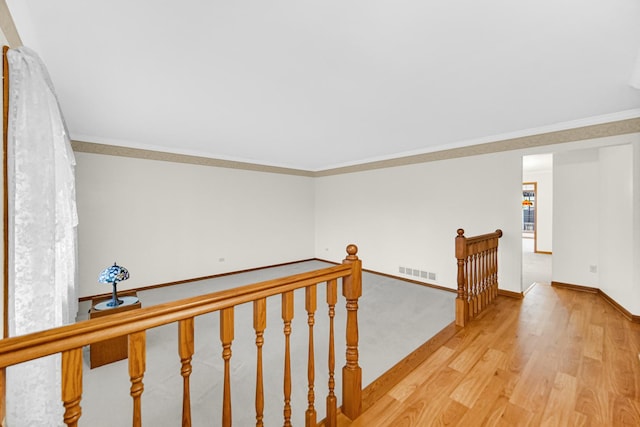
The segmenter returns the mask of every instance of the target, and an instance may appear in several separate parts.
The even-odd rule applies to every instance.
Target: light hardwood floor
[[[455,426],[572,426],[640,426],[640,325],[627,320],[598,295],[552,287],[546,284],[538,284],[520,301],[501,296],[489,310],[460,331],[352,423],[351,427],[448,425]]]

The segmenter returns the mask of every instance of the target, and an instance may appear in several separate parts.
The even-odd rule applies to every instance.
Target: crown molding
[[[283,174],[300,176],[313,177],[314,173],[310,171],[288,168],[271,166],[235,161],[210,158],[198,156],[179,154],[143,149],[126,147],[72,140],[71,144],[74,151],[79,152],[125,157],[180,163],[236,169],[263,172]]]
[[[558,144],[635,133],[640,132],[640,117],[626,119],[531,135],[467,146],[376,161],[318,171],[310,171],[298,169],[256,164],[252,163],[165,152],[152,150],[94,143],[74,140],[72,144],[74,151],[80,152],[145,159],[236,169],[311,177],[321,177],[422,163],[456,158],[474,156],[499,152],[553,145]]]
[[[419,154],[335,168],[316,172],[316,177],[335,175],[414,164],[464,157],[545,146],[551,146],[557,144],[640,132],[640,116],[622,120],[539,134],[519,137],[479,144],[466,146]]]

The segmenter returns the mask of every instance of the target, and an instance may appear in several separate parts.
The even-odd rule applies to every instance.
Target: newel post
[[[457,261],[457,287],[456,310],[456,325],[459,326],[464,327],[468,319],[469,314],[468,309],[468,291],[466,288],[465,267],[465,263],[467,256],[467,240],[462,229],[458,229],[455,241],[455,249]]]
[[[361,262],[356,255],[358,249],[356,245],[350,244],[346,249],[348,254],[342,264],[352,264],[352,274],[343,278],[343,295],[346,300],[347,319],[346,330],[346,364],[342,370],[343,400],[342,412],[349,418],[353,420],[360,415],[362,407],[362,373],[361,368],[358,364],[358,323],[357,318],[358,300],[362,293],[362,269]]]

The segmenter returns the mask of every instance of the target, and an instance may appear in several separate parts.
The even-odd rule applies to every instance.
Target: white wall
[[[552,280],[560,282],[592,287],[598,287],[598,274],[589,271],[591,265],[598,266],[598,239],[599,231],[598,214],[600,202],[599,197],[599,160],[597,148],[558,153],[554,153],[554,166],[553,255],[553,263]]]
[[[314,257],[314,202],[312,178],[232,169],[83,153],[76,153],[77,165],[76,176],[79,219],[79,295],[84,296],[108,292],[107,285],[96,283],[100,271],[115,261],[129,269],[132,278],[118,285],[118,290],[134,288]]]
[[[638,262],[638,258],[634,257],[633,184],[633,148],[631,144],[604,148],[599,150],[600,181],[599,190],[599,286],[601,290],[632,312],[637,313],[634,309],[640,307],[637,301],[633,301],[628,296],[633,294],[633,276],[634,264]]]
[[[309,178],[81,153],[77,153],[78,202],[80,217],[80,289],[83,296],[107,292],[95,279],[100,270],[116,260],[129,269],[133,277],[120,285],[119,290],[314,257],[340,262],[344,257],[347,243],[356,243],[365,268],[399,276],[398,267],[403,266],[436,273],[438,279],[425,281],[452,288],[456,287],[454,240],[457,228],[463,227],[469,236],[502,228],[504,235],[500,243],[500,286],[504,289],[521,292],[521,265],[520,210],[523,155],[549,152],[550,146],[318,178]],[[599,170],[598,150],[606,146],[635,143],[640,146],[640,134],[554,145],[554,180],[553,281],[598,287],[598,274],[589,273],[589,265],[599,265],[599,212],[582,208],[586,200],[598,206]],[[632,300],[639,292],[637,287],[622,288],[620,302]],[[639,313],[640,309],[629,306],[630,312]],[[109,201],[114,195],[118,201],[112,206]],[[637,167],[631,167],[637,182]],[[640,245],[635,236],[633,248]]]
[[[536,205],[536,212],[537,216],[536,221],[537,230],[536,231],[537,245],[536,249],[540,252],[552,252],[553,197],[553,170],[533,170],[529,171],[523,171],[523,182],[537,182]]]
[[[500,228],[505,232],[500,244],[500,286],[504,289],[521,292],[521,260],[520,217],[522,156],[553,151],[554,160],[552,200],[553,222],[552,242],[553,252],[553,281],[599,287],[598,274],[589,272],[591,264],[598,268],[601,254],[599,246],[599,149],[611,146],[634,143],[640,146],[640,133],[529,149],[318,178],[316,182],[316,257],[338,261],[343,258],[345,241],[358,243],[365,268],[400,276],[398,268],[404,266],[437,273],[437,280],[428,282],[451,288],[456,288],[454,245],[455,229],[465,227],[468,236]],[[627,302],[640,292],[635,278],[636,286],[624,289],[617,298],[633,313],[639,313]],[[640,180],[636,162],[634,179]],[[640,247],[636,230],[635,246]],[[633,235],[632,226],[626,233]]]
[[[494,154],[455,159],[341,175],[318,178],[316,182],[316,256],[338,261],[343,258],[345,242],[357,243],[365,268],[400,276],[399,267],[404,266],[437,273],[436,281],[412,278],[456,289],[456,265],[454,239],[458,228],[464,228],[468,237],[502,228],[504,235],[500,242],[500,287],[506,289],[521,292],[521,240],[520,225],[522,168],[520,152],[504,152]]]
[[[640,134],[631,134],[608,139],[613,145],[608,144],[587,149],[554,154],[554,192],[553,273],[551,278],[555,281],[599,288],[632,314],[640,314],[640,269],[637,261],[640,257],[640,174]]]

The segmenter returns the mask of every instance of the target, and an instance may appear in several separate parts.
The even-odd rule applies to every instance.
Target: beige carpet
[[[523,250],[522,283],[524,291],[526,290],[535,283],[550,283],[552,276],[552,255],[548,254],[534,253],[534,240],[532,239],[522,238]]]
[[[367,385],[454,320],[454,306],[455,294],[368,273],[363,273],[363,297],[359,300],[360,364],[363,369],[363,386]],[[143,409],[143,426],[181,426],[182,379],[177,348],[177,326],[173,324],[147,331],[147,369],[144,380]],[[195,352],[191,382],[193,427],[220,425],[221,418],[223,369],[219,336],[218,314],[211,314],[196,318]],[[125,426],[131,424],[131,406],[127,361],[117,362],[94,369],[89,369],[87,348],[85,356],[81,426]],[[235,338],[232,348],[233,355],[231,360],[233,421],[235,426],[255,425],[254,399],[255,387],[255,337],[252,325],[251,305],[236,307],[235,320]],[[265,385],[265,426],[282,425],[283,395],[283,364],[284,342],[280,312],[280,298],[270,298],[268,302],[268,316],[264,347]],[[296,264],[142,292],[138,294],[144,307],[160,303],[325,267],[326,263],[311,261]],[[293,425],[303,425],[307,399],[307,326],[303,292],[296,292],[296,310],[292,328]],[[319,420],[324,417],[324,402],[327,391],[327,354],[328,320],[324,285],[318,288],[318,307],[315,330],[316,360],[316,400]],[[336,317],[336,379],[344,363],[344,326],[345,318],[344,299],[340,296]],[[86,302],[81,308],[84,317],[90,306]],[[340,390],[339,380],[335,390]]]

